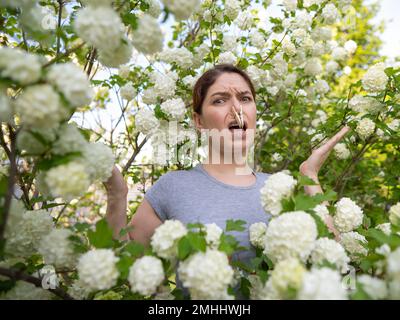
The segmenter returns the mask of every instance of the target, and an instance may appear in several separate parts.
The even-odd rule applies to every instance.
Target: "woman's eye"
[[[247,102],[251,101],[251,98],[247,96],[246,96],[242,98],[245,102]]]
[[[218,100],[214,100],[213,103],[216,104],[220,104],[224,102],[224,100],[222,99],[216,99]]]

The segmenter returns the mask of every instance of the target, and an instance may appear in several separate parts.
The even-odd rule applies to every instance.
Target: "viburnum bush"
[[[397,64],[378,54],[381,28],[370,24],[378,8],[361,0],[293,0],[271,1],[227,0],[90,0],[72,1],[0,0],[2,20],[0,42],[0,160],[0,298],[6,299],[400,299],[400,121],[400,70]],[[128,218],[134,214],[148,186],[169,170],[190,168],[195,159],[189,148],[198,140],[191,118],[192,86],[202,73],[217,63],[232,63],[249,73],[256,88],[258,113],[254,152],[256,170],[271,173],[260,193],[261,204],[272,219],[249,226],[249,237],[257,256],[247,263],[233,259],[234,252],[242,249],[233,232],[245,230],[245,221],[228,220],[224,231],[216,225],[184,224],[173,220],[167,221],[156,230],[148,248],[136,242],[116,240],[104,217],[106,200],[102,185],[110,176],[115,164],[119,165],[130,186],[140,191],[130,196]],[[319,177],[325,194],[307,195],[303,188],[316,183],[298,173],[298,167],[312,151],[346,123],[352,129],[336,147]],[[138,159],[147,146],[166,152]],[[165,136],[172,123],[176,126],[175,136]],[[125,236],[130,229],[123,229],[120,235]],[[332,225],[339,233],[331,233]]]

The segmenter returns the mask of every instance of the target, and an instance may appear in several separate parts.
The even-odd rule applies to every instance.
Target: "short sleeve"
[[[170,173],[166,173],[157,180],[148,190],[144,196],[148,201],[161,221],[165,221],[169,218],[168,209],[169,202],[170,196],[169,197],[170,183]]]

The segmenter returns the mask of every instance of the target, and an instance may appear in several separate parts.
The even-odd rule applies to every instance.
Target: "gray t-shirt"
[[[249,233],[248,229],[251,224],[258,222],[268,222],[270,215],[265,212],[261,204],[260,197],[260,191],[270,174],[252,171],[256,178],[256,182],[250,186],[235,186],[223,183],[207,173],[201,163],[189,170],[179,170],[169,172],[161,176],[151,188],[150,187],[145,196],[161,220],[174,219],[178,220],[185,224],[198,222],[203,224],[212,223],[216,223],[220,228],[225,229],[226,221],[230,219],[246,221],[245,231],[241,232],[228,232],[232,235],[235,236],[242,246],[248,247],[250,250],[236,252],[232,257],[233,261],[237,259],[247,263],[254,255],[254,249],[252,249],[249,240]]]

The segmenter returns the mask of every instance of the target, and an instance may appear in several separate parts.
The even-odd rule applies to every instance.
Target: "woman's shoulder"
[[[183,181],[187,179],[192,179],[194,175],[198,174],[196,169],[195,171],[193,167],[189,169],[177,170],[172,170],[165,173],[158,178],[157,182],[162,183],[172,183],[176,181],[179,182],[179,181]]]

